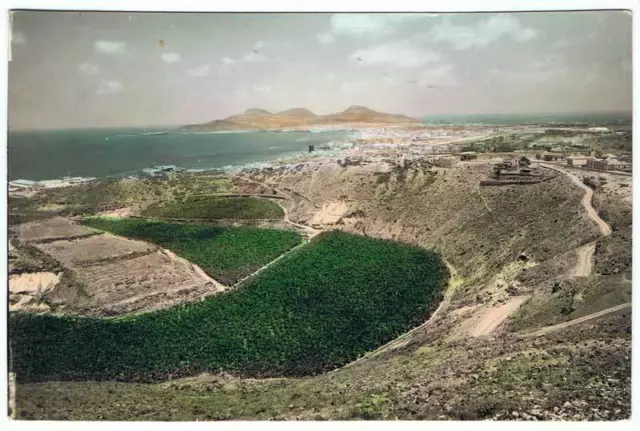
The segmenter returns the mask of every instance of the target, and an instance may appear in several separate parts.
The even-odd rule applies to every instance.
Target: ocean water
[[[581,124],[607,124],[620,122],[627,123],[631,121],[631,113],[528,113],[518,113],[516,114],[460,114],[438,115],[429,115],[422,117],[423,123],[427,125],[450,125],[454,126],[463,125],[505,125],[566,123]]]
[[[216,169],[250,164],[291,157],[307,153],[309,144],[317,146],[330,142],[342,142],[348,138],[348,133],[343,131],[314,133],[302,132],[188,133],[184,132],[141,129],[90,129],[86,130],[62,130],[50,131],[10,132],[8,136],[8,169],[9,179],[43,180],[60,178],[64,176],[101,177],[112,175],[134,174],[145,168],[155,165],[175,165],[188,169]]]

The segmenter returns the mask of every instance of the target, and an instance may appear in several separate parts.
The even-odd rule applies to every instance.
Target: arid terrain
[[[285,128],[292,129],[301,129],[324,126],[341,125],[359,128],[395,124],[419,123],[418,119],[411,118],[404,115],[380,113],[363,106],[351,106],[342,112],[321,116],[313,113],[305,108],[294,108],[279,112],[273,113],[263,109],[250,109],[241,114],[237,114],[221,120],[216,120],[208,123],[184,126],[182,129],[186,131],[229,131],[252,130],[276,130]]]
[[[37,382],[17,385],[18,417],[58,419],[374,419],[535,419],[606,420],[630,417],[631,177],[604,173],[596,187],[585,185],[589,172],[541,163],[533,167],[549,179],[533,184],[481,186],[501,157],[458,162],[439,168],[437,160],[421,159],[408,163],[397,157],[382,156],[345,165],[341,160],[310,161],[296,165],[244,171],[225,180],[225,193],[269,197],[284,209],[283,228],[296,229],[309,239],[323,231],[338,230],[417,245],[438,252],[449,266],[451,278],[440,305],[421,325],[349,364],[326,374],[297,378],[258,379],[215,373],[155,383],[81,382]],[[229,288],[207,277],[198,267],[148,243],[97,233],[60,216],[15,225],[10,264],[11,309],[65,314],[108,315],[148,311],[200,298]],[[110,216],[137,216],[142,208],[125,203]],[[20,270],[28,260],[35,269]],[[189,189],[187,176],[179,186]]]

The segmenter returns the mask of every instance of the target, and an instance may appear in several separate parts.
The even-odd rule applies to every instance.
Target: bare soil
[[[188,263],[178,261],[161,251],[122,260],[118,260],[74,268],[79,279],[85,281],[87,293],[89,300],[80,314],[99,315],[113,315],[134,313],[159,309],[185,302],[193,301],[222,290],[221,286],[206,279]]]
[[[489,335],[499,326],[515,311],[519,308],[521,304],[529,298],[528,296],[519,296],[511,299],[506,303],[500,306],[486,309],[482,315],[479,321],[470,332],[469,335],[473,337],[480,337]]]
[[[38,248],[54,257],[65,265],[81,265],[107,259],[122,258],[128,255],[139,254],[151,251],[158,248],[146,242],[125,239],[107,234],[101,234],[79,239],[55,241],[36,245]]]
[[[54,218],[21,224],[15,227],[18,239],[25,241],[38,241],[66,237],[85,235],[89,235],[94,232],[65,218],[61,217],[54,217]]]

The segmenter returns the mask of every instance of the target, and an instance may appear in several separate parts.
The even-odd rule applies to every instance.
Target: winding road
[[[324,231],[322,230],[316,229],[310,226],[309,226],[294,222],[290,219],[288,209],[283,205],[278,202],[274,202],[278,205],[283,209],[284,213],[284,217],[283,219],[286,223],[303,230],[307,232],[308,238],[310,239]],[[274,187],[265,183],[245,177],[246,176],[237,175],[237,178],[256,184],[269,188],[286,197],[286,199],[291,201],[293,200],[292,196],[288,193]],[[267,199],[272,196],[268,197],[264,197]]]
[[[593,190],[582,182],[575,174],[562,169],[541,163],[541,166],[567,175],[574,183],[585,191],[584,195],[581,202],[587,213],[588,217],[596,223],[602,235],[605,236],[610,235],[612,231],[610,226],[603,220],[599,216],[597,212],[592,205],[593,194]]]

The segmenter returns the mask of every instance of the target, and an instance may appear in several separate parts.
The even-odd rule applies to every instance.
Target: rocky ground
[[[321,229],[341,229],[366,235],[403,241],[437,249],[456,270],[459,279],[449,305],[433,322],[417,331],[402,346],[332,373],[296,379],[247,379],[222,374],[206,375],[155,384],[136,384],[113,382],[47,382],[18,385],[18,416],[25,419],[211,420],[230,419],[387,419],[616,420],[630,417],[631,315],[627,309],[537,337],[521,337],[520,333],[565,321],[623,303],[630,299],[631,211],[618,196],[596,191],[595,202],[603,218],[612,226],[613,234],[603,240],[580,204],[584,192],[563,175],[541,184],[479,188],[478,183],[492,169],[487,163],[459,163],[451,168],[433,167],[429,162],[404,168],[392,160],[359,165],[344,166],[331,162],[251,172],[232,179],[235,193],[277,193],[287,196],[286,209],[291,220]],[[578,248],[596,241],[593,275],[573,278]],[[528,296],[498,323],[481,323],[484,315]],[[482,324],[492,330],[475,331]]]

